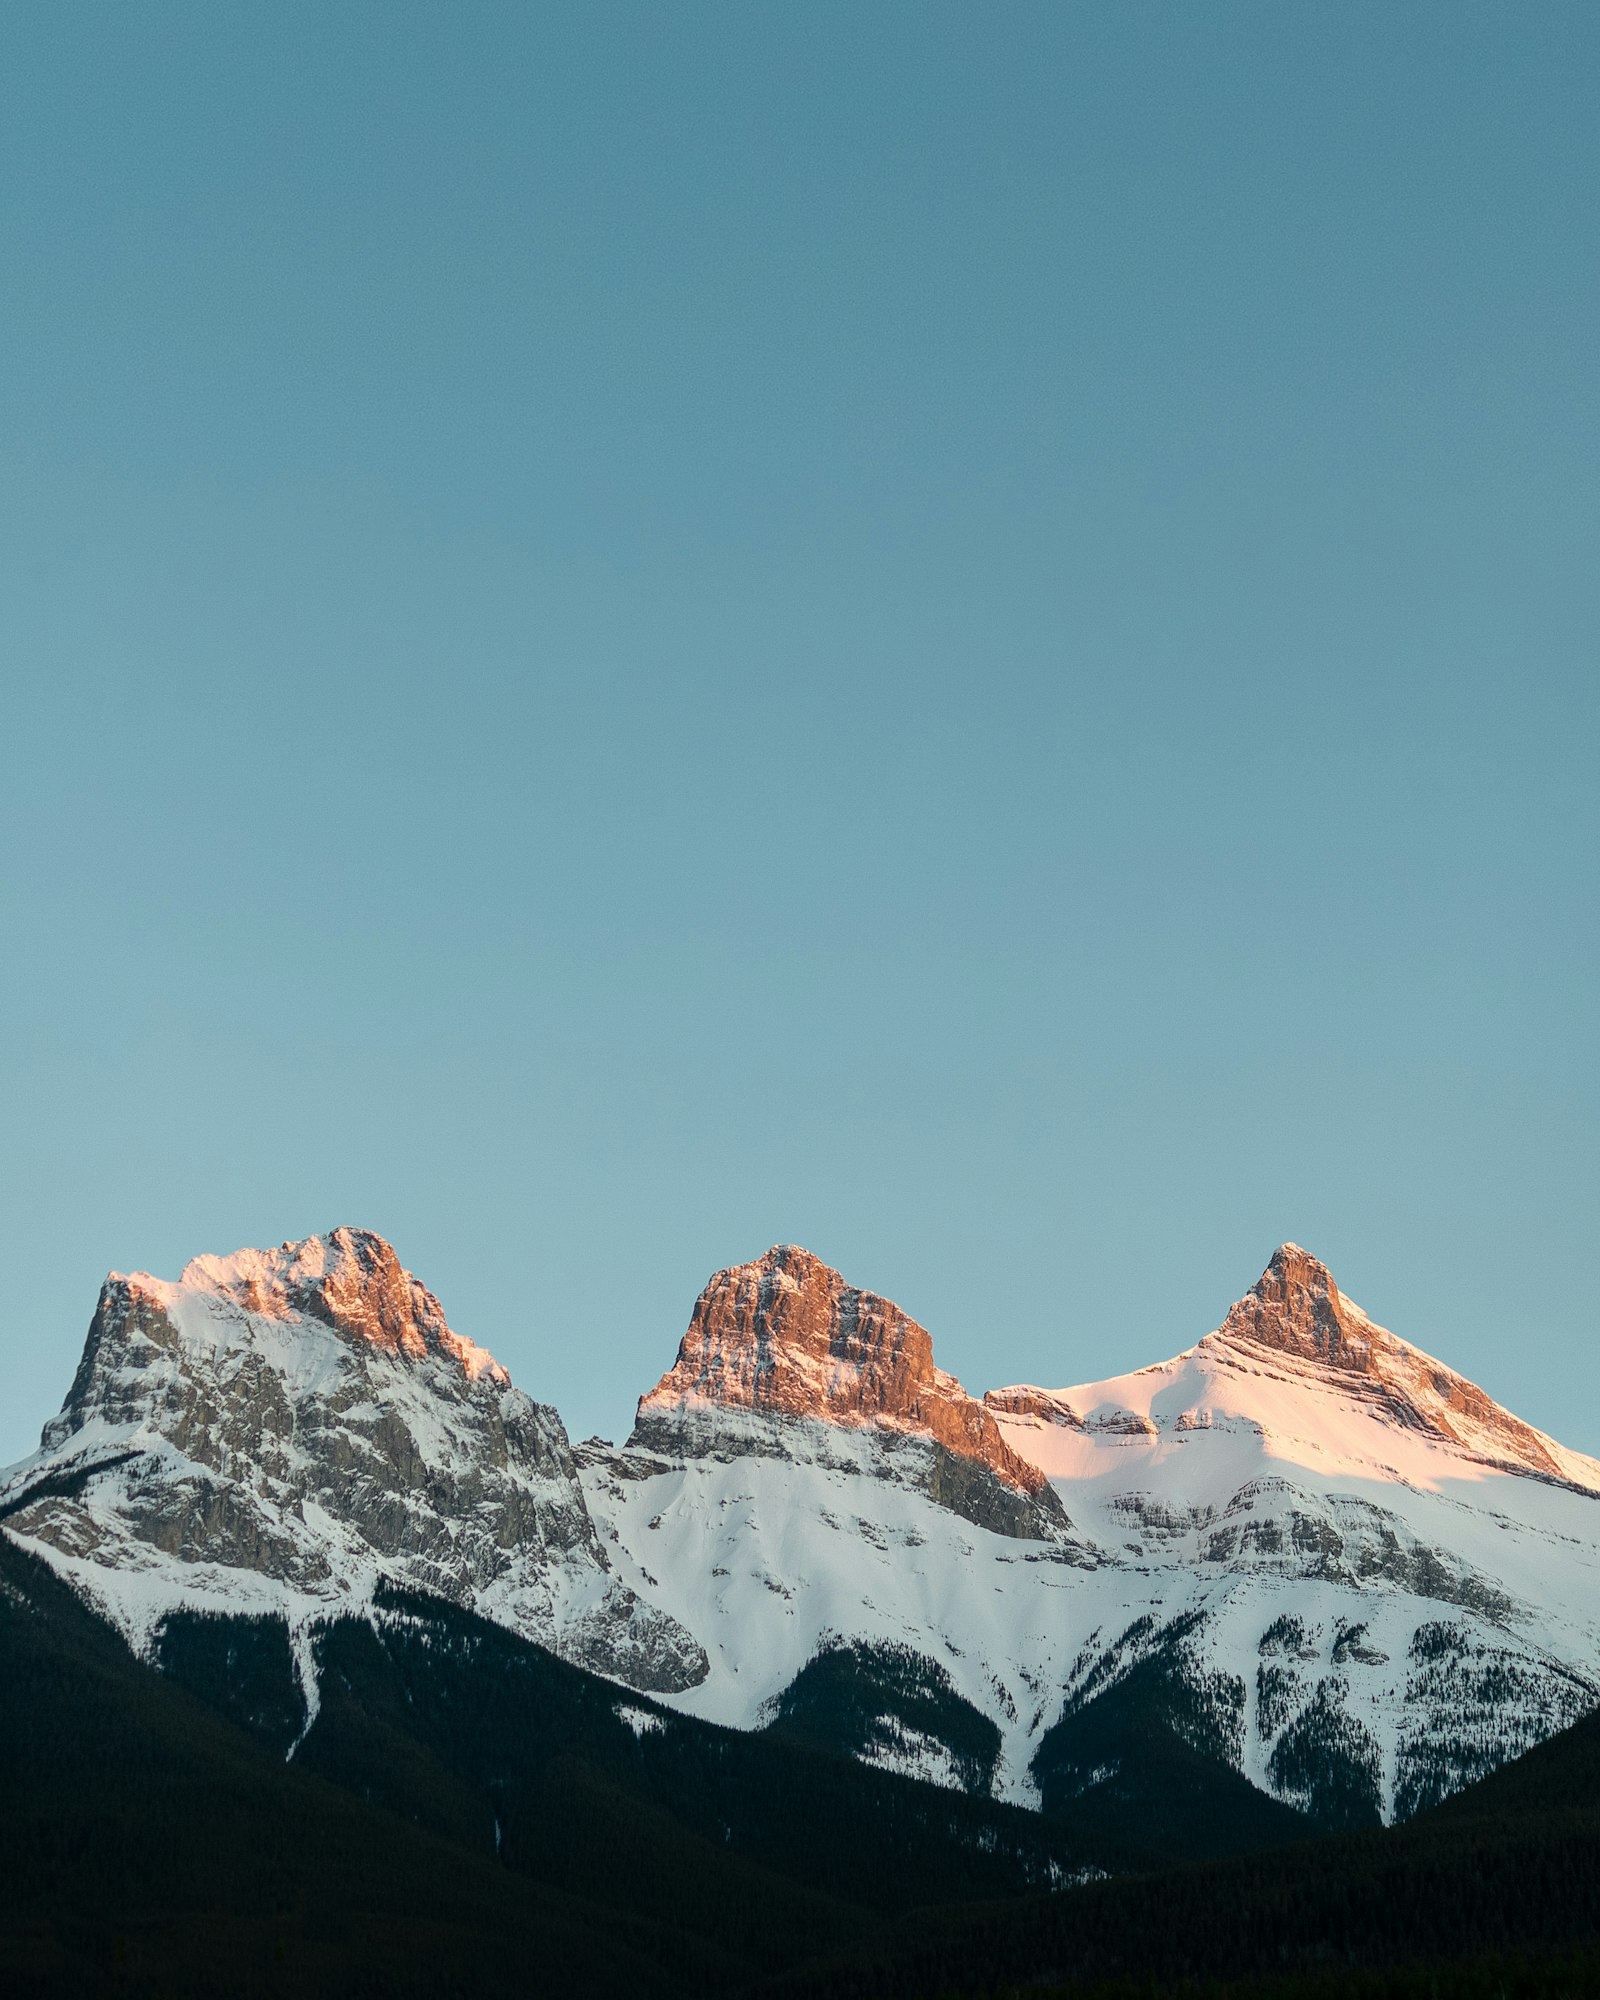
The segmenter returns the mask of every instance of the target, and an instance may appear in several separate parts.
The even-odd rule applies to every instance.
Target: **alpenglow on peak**
[[[1489,1463],[1555,1478],[1571,1478],[1574,1458],[1456,1371],[1378,1324],[1341,1292],[1327,1266],[1296,1243],[1284,1243],[1274,1253],[1257,1284],[1232,1307],[1219,1328],[1202,1342],[1198,1351],[1269,1351],[1290,1363],[1312,1368],[1366,1401],[1374,1413],[1408,1431],[1424,1433]]]
[[[943,1503],[1012,1536],[1047,1534],[1066,1527],[1065,1513],[1046,1476],[1009,1448],[991,1414],[956,1378],[934,1365],[931,1335],[890,1300],[848,1284],[838,1272],[798,1245],[777,1245],[753,1262],[716,1272],[699,1296],[674,1365],[639,1403],[633,1441],[672,1454],[741,1432],[741,1417],[762,1425],[820,1425],[902,1441],[931,1455],[920,1475]]]

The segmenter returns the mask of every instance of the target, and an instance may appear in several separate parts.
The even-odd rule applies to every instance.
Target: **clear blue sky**
[[[1355,1299],[1569,1442],[1600,1452],[1596,1054],[1599,9],[1591,5],[579,5],[48,5],[0,12],[0,937],[0,1459],[26,1452],[68,1386],[101,1275],[355,1222],[384,1231],[468,1331],[583,1432],[624,1430],[712,1269],[795,1239],[917,1313],[968,1385],[1084,1379],[1166,1356],[1213,1326],[1285,1236],[1324,1255]]]

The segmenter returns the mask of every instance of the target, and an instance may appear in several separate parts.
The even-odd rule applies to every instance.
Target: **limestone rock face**
[[[1004,1417],[1032,1417],[1042,1422],[1080,1430],[1085,1429],[1084,1420],[1060,1394],[1029,1385],[1019,1385],[985,1392],[983,1400],[986,1408]]]
[[[673,1368],[640,1403],[632,1444],[637,1448],[680,1453],[738,1439],[732,1448],[795,1449],[792,1431],[728,1424],[729,1414],[879,1434],[891,1445],[891,1457],[903,1465],[907,1446],[921,1445],[917,1476],[932,1497],[980,1525],[1011,1536],[1035,1537],[1066,1529],[1066,1515],[1046,1476],[1008,1447],[992,1414],[934,1362],[930,1334],[890,1301],[852,1286],[821,1260],[797,1246],[776,1246],[755,1262],[718,1272],[701,1292]]]
[[[438,1302],[377,1235],[342,1228],[280,1249],[194,1260],[175,1283],[114,1273],[104,1284],[78,1372],[61,1414],[45,1427],[40,1455],[12,1473],[1,1501],[8,1529],[37,1543],[137,1636],[179,1603],[285,1609],[300,1619],[368,1597],[380,1577],[460,1602],[635,1685],[660,1690],[690,1686],[706,1669],[699,1644],[615,1578],[595,1532],[560,1416],[521,1392],[487,1351],[452,1331]]]

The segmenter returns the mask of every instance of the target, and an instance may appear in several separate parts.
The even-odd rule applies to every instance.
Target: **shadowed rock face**
[[[1065,1525],[1065,1515],[1045,1475],[1011,1451],[988,1410],[934,1363],[930,1335],[892,1302],[848,1285],[840,1274],[797,1246],[777,1246],[758,1261],[717,1273],[700,1295],[674,1367],[640,1403],[634,1443],[679,1451],[710,1410],[737,1411],[922,1439],[932,1448],[923,1481],[934,1498],[980,1524],[1010,1535],[1037,1535]]]
[[[1211,1341],[1262,1348],[1356,1379],[1390,1420],[1456,1444],[1491,1461],[1558,1478],[1563,1473],[1542,1435],[1507,1411],[1474,1384],[1381,1327],[1341,1294],[1328,1268],[1296,1244],[1285,1244],[1275,1252],[1257,1285],[1234,1305]]]

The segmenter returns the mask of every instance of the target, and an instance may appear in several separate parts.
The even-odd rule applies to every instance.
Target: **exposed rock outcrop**
[[[848,1285],[838,1272],[797,1246],[777,1246],[752,1263],[718,1272],[700,1294],[673,1368],[641,1402],[631,1444],[666,1453],[725,1447],[731,1428],[717,1419],[729,1412],[790,1424],[821,1424],[921,1443],[919,1475],[931,1497],[979,1525],[1010,1536],[1040,1537],[1066,1530],[1066,1515],[1046,1476],[1007,1446],[991,1413],[933,1361],[931,1335],[890,1301]],[[764,1435],[740,1428],[742,1449]]]
[[[1084,1419],[1061,1394],[1028,1385],[1018,1385],[985,1392],[983,1399],[985,1407],[1005,1417],[1033,1417],[1045,1423],[1081,1431],[1085,1428]]]

